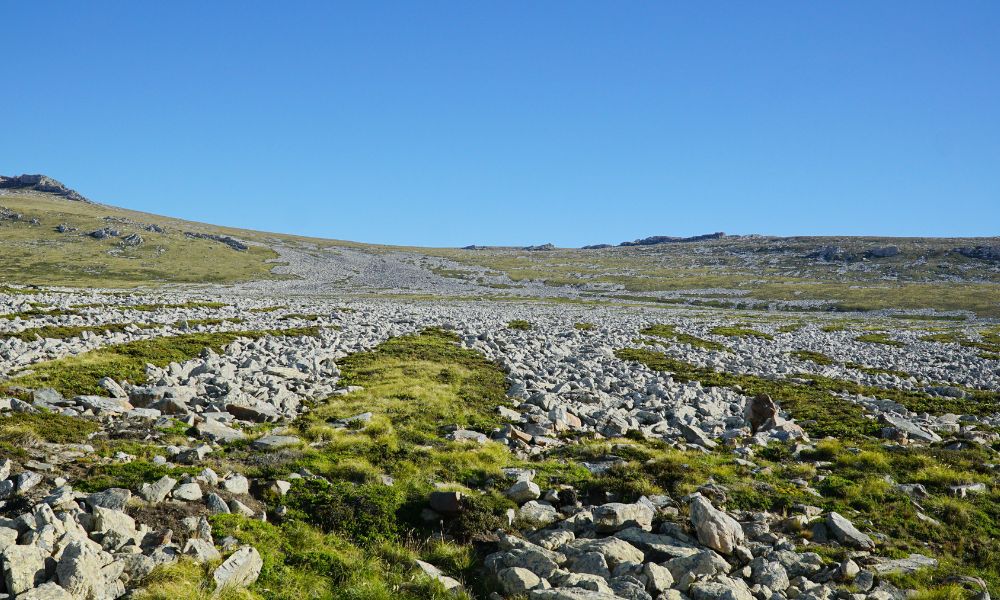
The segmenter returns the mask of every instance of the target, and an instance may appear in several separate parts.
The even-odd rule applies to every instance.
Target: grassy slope
[[[1000,269],[986,262],[969,259],[952,252],[955,247],[1000,243],[999,239],[923,238],[838,238],[806,237],[780,239],[728,239],[692,244],[673,244],[636,248],[615,248],[593,251],[563,249],[547,252],[534,252],[511,248],[491,248],[486,250],[418,249],[414,250],[508,275],[514,282],[543,281],[551,285],[577,285],[583,283],[621,284],[628,292],[670,292],[724,288],[745,291],[747,298],[766,301],[785,300],[820,300],[844,310],[910,309],[969,310],[983,316],[1000,318]],[[858,254],[878,245],[898,244],[902,255],[867,263],[825,263],[804,257],[823,245],[838,245]],[[698,292],[701,299],[717,298],[713,292]],[[949,278],[959,277],[964,283],[956,283]]]
[[[881,554],[900,558],[914,552],[934,555],[942,561],[940,567],[901,579],[900,584],[918,588],[938,587],[949,576],[959,572],[985,578],[994,592],[1000,582],[1000,491],[995,484],[995,453],[985,448],[948,450],[937,445],[929,447],[885,446],[878,437],[879,425],[864,416],[862,409],[830,394],[834,390],[872,392],[815,376],[810,383],[766,379],[699,368],[647,350],[619,350],[619,357],[644,363],[652,369],[668,372],[679,381],[696,380],[707,386],[739,387],[749,394],[768,393],[815,437],[836,436],[818,442],[816,450],[794,457],[787,446],[770,445],[753,460],[762,468],[753,472],[739,468],[725,452],[694,458],[648,453],[635,458],[633,480],[647,479],[675,493],[691,491],[691,486],[710,477],[728,488],[729,505],[733,508],[782,512],[799,502],[841,512],[859,523],[887,536],[879,542]],[[951,496],[948,486],[984,482],[988,491],[960,499]],[[929,495],[915,503],[890,482],[924,484]],[[796,479],[813,480],[818,473],[826,476],[814,484],[822,496],[813,496],[791,482]],[[842,550],[813,545],[804,548],[832,558],[841,558]],[[935,524],[917,516],[920,511],[941,523]]]
[[[403,250],[447,259],[507,275],[516,282],[543,281],[550,285],[606,284],[623,286],[628,292],[693,291],[703,302],[727,305],[733,300],[705,290],[716,288],[738,289],[757,300],[819,300],[843,310],[906,309],[970,310],[982,316],[1000,318],[1000,269],[986,262],[966,258],[951,252],[957,246],[1000,243],[997,239],[849,238],[724,239],[710,242],[590,251],[563,249],[550,252],[532,252],[511,248],[476,250],[397,247],[318,239],[213,226],[100,205],[73,202],[34,191],[0,194],[0,205],[43,220],[37,227],[21,222],[0,221],[0,283],[120,287],[158,283],[221,283],[273,277],[270,272],[277,254],[268,246],[277,243],[318,247],[346,246],[375,253]],[[823,245],[837,245],[856,253],[889,243],[900,246],[902,255],[877,261],[875,270],[867,271],[858,263],[824,263],[803,257]],[[117,239],[95,240],[78,235],[107,226],[141,234],[147,242],[138,248],[120,249]],[[227,235],[263,244],[237,253],[221,243],[184,237],[184,230]],[[164,226],[165,234],[149,233],[128,224],[104,222],[105,215]],[[441,276],[474,279],[479,276],[470,270],[435,268]],[[80,232],[59,235],[53,228],[63,222],[79,228]]]

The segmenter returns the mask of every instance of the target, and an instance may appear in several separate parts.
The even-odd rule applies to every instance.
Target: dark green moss
[[[886,345],[896,347],[904,347],[906,344],[891,338],[887,335],[882,333],[871,333],[858,336],[855,339],[856,341]]]
[[[129,324],[105,324],[97,326],[61,326],[53,325],[26,329],[19,332],[10,332],[0,333],[0,339],[16,338],[25,341],[32,341],[37,338],[64,340],[79,337],[86,332],[98,334],[121,332],[127,328]]]
[[[165,475],[169,475],[176,478],[185,474],[197,474],[202,469],[195,467],[170,467],[155,464],[145,460],[136,460],[126,463],[99,464],[93,466],[86,477],[73,485],[83,491],[99,491],[112,487],[125,488],[137,492],[143,483],[153,483]]]
[[[11,413],[5,416],[0,416],[0,439],[22,445],[29,443],[33,440],[39,440],[52,443],[81,443],[87,441],[88,437],[99,429],[98,422],[89,419],[78,417],[72,417],[43,411],[38,413]]]
[[[147,363],[162,367],[172,362],[181,362],[197,357],[206,347],[220,353],[225,346],[240,337],[259,338],[267,336],[313,336],[318,334],[318,328],[298,328],[298,329],[209,333],[198,333],[149,339],[108,346],[76,356],[44,362],[33,365],[31,374],[13,378],[7,386],[0,386],[0,392],[7,387],[16,386],[30,388],[53,387],[65,396],[73,396],[81,394],[103,394],[103,388],[97,384],[104,376],[139,384],[146,381],[145,367]]]
[[[664,324],[656,324],[641,330],[641,334],[648,335],[665,339],[671,339],[681,343],[688,344],[692,346],[709,350],[724,351],[729,348],[720,343],[704,339],[688,334],[677,332],[675,326]]]
[[[724,326],[717,326],[712,329],[711,333],[718,335],[733,337],[756,337],[769,340],[774,340],[773,336],[769,334],[748,327],[734,326],[730,327]]]
[[[836,364],[836,361],[824,354],[818,352],[805,350],[795,350],[790,353],[790,355],[800,360],[813,362],[819,365],[831,365]]]

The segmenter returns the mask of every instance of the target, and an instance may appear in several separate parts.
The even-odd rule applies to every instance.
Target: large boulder
[[[595,508],[592,512],[595,526],[598,532],[607,533],[616,532],[626,528],[635,527],[648,531],[651,527],[654,512],[651,506],[641,503],[628,504],[620,503],[609,503]]]
[[[5,549],[0,557],[7,592],[16,596],[45,582],[47,578],[46,567],[46,560],[49,556],[48,552],[36,546],[14,545]]]
[[[778,414],[778,406],[768,394],[758,394],[748,401],[744,413],[744,419],[750,427],[753,434],[765,428],[768,423],[773,424],[777,422]]]
[[[838,542],[842,544],[863,550],[875,550],[875,544],[872,538],[858,530],[848,519],[836,512],[831,512],[827,517],[826,522],[826,526]]]
[[[695,496],[690,505],[690,519],[696,530],[700,542],[704,545],[725,555],[731,554],[736,547],[744,542],[745,537],[741,525],[734,519],[725,513],[715,508],[709,500],[699,494]]]
[[[497,578],[502,588],[507,595],[514,596],[523,594],[530,590],[542,585],[542,579],[529,570],[522,567],[513,567],[500,570],[497,574]]]
[[[77,598],[88,598],[101,599],[114,596],[110,595],[105,575],[102,571],[102,561],[100,556],[89,546],[83,541],[76,540],[69,543],[64,550],[56,567],[56,575],[59,585]]]
[[[259,576],[263,563],[261,556],[256,549],[251,546],[244,546],[227,558],[213,573],[213,578],[216,584],[216,589],[220,590],[226,587],[246,587],[255,582]]]

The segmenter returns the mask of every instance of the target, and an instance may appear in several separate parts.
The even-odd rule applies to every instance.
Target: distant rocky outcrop
[[[598,249],[602,249],[614,247],[610,244],[594,244],[596,245],[590,245],[584,246],[581,248],[587,250]]]
[[[540,245],[528,246],[522,248],[523,250],[534,251],[548,251],[556,249],[554,245],[550,243]]]
[[[618,246],[645,246],[669,243],[675,243],[696,242],[723,238],[727,235],[723,232],[716,232],[714,233],[706,234],[688,237],[662,236],[652,236],[628,242],[623,242]]]
[[[834,261],[850,261],[854,259],[853,255],[847,252],[839,246],[833,245],[826,245],[806,255],[806,258],[811,258],[829,262]]]
[[[237,251],[245,251],[249,249],[249,247],[246,243],[229,236],[193,232],[185,231],[184,235],[191,238],[205,239],[222,243]]]
[[[977,246],[973,247],[960,247],[953,250],[959,254],[966,257],[976,259],[990,261],[996,261],[1000,262],[1000,246]]]
[[[70,189],[60,182],[48,176],[39,174],[23,174],[18,176],[0,176],[0,189],[28,189],[41,192],[50,193],[63,197],[69,200],[92,203],[91,201],[74,190]]]
[[[900,249],[895,245],[887,245],[889,246],[876,247],[871,249],[866,252],[866,257],[871,258],[887,258],[896,256],[900,254]]]

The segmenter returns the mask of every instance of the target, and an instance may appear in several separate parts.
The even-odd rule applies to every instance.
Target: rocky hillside
[[[16,176],[0,176],[0,189],[15,190],[29,190],[47,193],[62,197],[72,201],[91,202],[74,190],[68,188],[60,182],[47,176],[38,174],[31,175],[27,174]]]
[[[984,598],[1000,589],[997,468],[1000,463],[1000,329],[972,321],[842,317],[815,313],[773,315],[602,304],[292,297],[256,293],[71,291],[12,287],[0,293],[0,594],[17,600],[229,598],[499,598],[543,600],[711,600]]]
[[[587,249],[561,249],[549,244],[517,248],[469,246],[462,249],[406,248],[308,238],[206,225],[91,203],[53,179],[38,174],[3,178],[0,187],[0,279],[19,284],[128,287],[178,283],[244,284],[273,293],[387,293],[417,296],[479,297],[492,299],[557,298],[575,301],[794,311],[891,311],[901,313],[1000,318],[1000,238],[967,239],[846,237],[832,238],[710,234],[691,238],[652,236],[614,247],[601,245]]]

